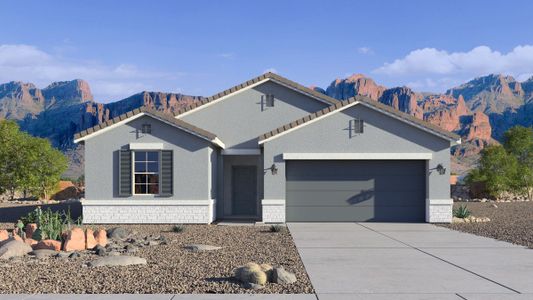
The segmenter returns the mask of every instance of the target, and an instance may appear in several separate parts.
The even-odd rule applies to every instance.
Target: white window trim
[[[161,151],[148,150],[144,149],[140,149],[136,150],[130,152],[132,152],[131,158],[132,156],[132,162],[131,160],[132,168],[132,196],[157,196],[161,195],[161,168],[162,158]],[[155,194],[146,193],[140,194],[135,193],[135,154],[137,151],[144,152],[158,152],[158,189],[159,193]]]
[[[164,148],[164,144],[162,143],[130,143],[129,145],[129,149],[132,150],[163,150]]]

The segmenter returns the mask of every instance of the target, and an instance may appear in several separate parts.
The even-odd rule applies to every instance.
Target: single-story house
[[[268,223],[295,222],[339,222],[356,221],[409,222],[452,222],[452,201],[450,197],[450,146],[461,142],[459,136],[360,95],[342,102],[272,73],[267,73],[174,112],[174,116],[145,108],[139,108],[75,135],[75,142],[85,144],[85,198],[82,202],[84,223],[210,223],[216,220],[252,220]]]

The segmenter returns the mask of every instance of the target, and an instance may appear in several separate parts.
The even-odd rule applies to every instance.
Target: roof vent
[[[364,121],[360,119],[352,119],[354,120],[350,120],[350,132],[353,134],[362,134],[364,131]]]
[[[144,134],[151,134],[151,124],[142,124],[142,127],[141,132]]]
[[[274,107],[274,95],[272,94],[266,94],[261,96],[261,103],[260,101],[262,111],[266,111],[264,110],[269,107]]]

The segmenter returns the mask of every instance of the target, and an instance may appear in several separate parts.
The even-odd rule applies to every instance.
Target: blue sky
[[[0,82],[18,80],[35,83],[42,88],[52,81],[82,78],[89,82],[97,101],[106,102],[120,99],[143,90],[165,91],[207,96],[270,70],[303,84],[325,87],[333,80],[354,73],[366,74],[385,86],[407,85],[419,91],[442,91],[474,77],[491,73],[506,73],[523,80],[533,75],[533,37],[530,21],[533,1],[508,1],[504,3],[485,1],[217,1],[6,1],[0,2]]]

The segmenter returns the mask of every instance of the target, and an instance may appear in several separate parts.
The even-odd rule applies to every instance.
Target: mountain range
[[[532,126],[533,112],[533,77],[521,83],[510,76],[494,74],[477,78],[440,94],[416,92],[406,86],[388,88],[378,84],[372,79],[361,74],[355,74],[346,78],[334,80],[327,88],[310,87],[317,91],[338,99],[347,99],[356,95],[363,95],[458,134],[462,136],[462,144],[452,147],[452,171],[459,174],[465,174],[476,162],[482,149],[488,145],[500,142],[506,130],[515,125]],[[74,133],[101,123],[141,106],[147,106],[169,114],[203,97],[171,93],[144,91],[118,101],[104,104],[95,101],[87,82],[80,79],[69,81],[55,82],[40,90],[33,83],[14,82],[0,84],[0,119],[16,120],[22,129],[35,136],[48,138],[54,146],[64,151],[70,160],[70,166],[65,177],[76,178],[83,173],[83,146],[75,145],[72,140]]]

